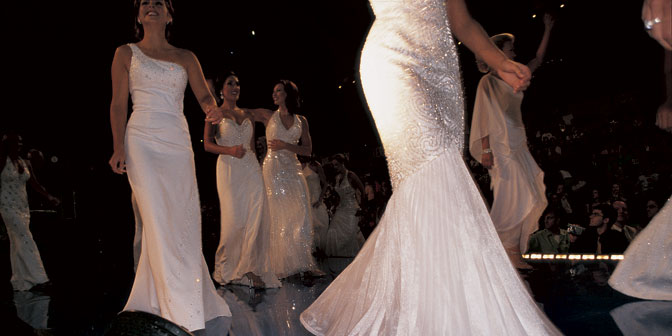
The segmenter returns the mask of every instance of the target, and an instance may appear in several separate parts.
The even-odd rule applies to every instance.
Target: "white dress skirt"
[[[215,139],[218,145],[225,146],[243,145],[246,152],[242,158],[237,158],[230,155],[219,155],[216,170],[218,197],[219,195],[221,226],[220,241],[216,252],[213,278],[221,284],[234,283],[248,285],[252,284],[246,274],[250,272],[260,277],[267,288],[281,287],[281,283],[275,276],[270,264],[269,237],[268,223],[262,223],[266,209],[266,200],[261,169],[255,155],[250,146],[250,140],[253,135],[253,123],[247,118],[239,125],[233,120],[226,118],[218,125],[218,131]]]
[[[643,299],[654,300],[672,300],[672,201],[668,200],[666,204],[649,223],[635,238],[630,244],[624,254],[624,259],[618,263],[608,282],[614,289],[627,295]]]

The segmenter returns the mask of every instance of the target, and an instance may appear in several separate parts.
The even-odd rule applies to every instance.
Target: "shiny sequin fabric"
[[[360,69],[363,90],[384,146],[394,190],[381,220],[355,259],[301,316],[302,325],[316,335],[546,335],[559,333],[532,299],[507,257],[494,228],[486,207],[462,158],[463,135],[464,131],[462,92],[458,61],[443,0],[372,1],[375,19],[363,48]]]
[[[133,111],[127,125],[125,142],[127,173],[143,226],[141,252],[132,289],[124,310],[140,310],[158,315],[191,330],[204,329],[206,321],[219,316],[231,316],[227,305],[216,292],[202,253],[200,208],[193,156],[187,122],[182,111],[184,92],[187,82],[187,72],[181,65],[148,57],[134,44],[130,44],[132,55],[129,73],[129,86],[133,104]]]
[[[285,150],[273,150],[269,149],[263,163],[263,174],[268,204],[268,220],[270,232],[271,256],[271,264],[278,278],[283,278],[298,273],[316,269],[316,264],[312,255],[313,243],[312,218],[308,187],[299,162],[295,153]],[[279,112],[276,111],[269,120],[266,129],[266,137],[268,141],[278,139],[291,144],[297,144],[301,136],[303,126],[300,118],[295,114],[293,124],[287,129],[283,124],[280,118]]]
[[[609,284],[615,289],[627,295],[643,299],[654,300],[672,300],[672,202],[669,198],[667,203],[635,238],[631,243],[624,254],[624,259],[618,265],[609,280]]]
[[[29,228],[30,220],[30,213],[26,190],[26,183],[30,178],[30,172],[22,159],[18,159],[17,163],[23,167],[21,174],[11,159],[8,156],[0,176],[0,213],[7,229],[10,242],[10,257],[12,272],[11,283],[14,290],[19,291],[28,290],[35,285],[49,281],[47,276],[38,250]]]

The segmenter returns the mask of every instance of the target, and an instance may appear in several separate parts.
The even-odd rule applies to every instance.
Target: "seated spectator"
[[[527,253],[568,253],[570,244],[569,235],[566,230],[561,229],[561,217],[555,209],[549,209],[544,216],[544,229],[538,231],[532,234],[528,242],[528,248]]]
[[[572,250],[577,252],[586,253],[609,254],[620,254],[624,252],[628,245],[628,241],[623,234],[615,230],[611,230],[610,228],[617,218],[614,208],[608,205],[598,205],[592,211],[589,217],[589,226],[578,238],[575,246]]]
[[[613,183],[615,184],[612,184],[612,192],[609,200],[611,204],[612,203],[616,201],[621,201],[626,202],[627,200],[623,195],[622,191],[621,190],[621,185],[617,183]]]
[[[617,218],[613,225],[612,224],[611,230],[614,230],[624,235],[628,242],[632,241],[639,231],[638,229],[628,224],[629,216],[627,205],[624,201],[616,201],[611,205],[617,213]]]
[[[646,226],[651,219],[657,214],[660,209],[660,205],[658,200],[654,199],[650,198],[652,199],[647,200],[646,205],[646,223],[642,226]]]

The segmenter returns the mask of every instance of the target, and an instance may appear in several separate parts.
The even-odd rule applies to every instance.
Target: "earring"
[[[141,21],[138,19],[137,22],[139,25],[142,25]]]
[[[224,96],[222,91],[220,91],[220,99],[224,100]]]

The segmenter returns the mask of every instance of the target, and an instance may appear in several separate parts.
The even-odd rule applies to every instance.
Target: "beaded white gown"
[[[127,173],[142,221],[142,240],[140,256],[132,289],[124,310],[140,310],[158,315],[191,330],[204,329],[206,321],[222,316],[232,316],[225,301],[217,294],[202,253],[200,201],[197,187],[192,147],[186,119],[183,113],[183,101],[187,80],[187,72],[179,64],[154,59],[147,56],[134,44],[128,44],[133,51],[129,73],[129,88],[133,102],[133,111],[127,125],[125,144]]]
[[[325,202],[320,201],[317,207],[313,206],[311,210],[312,214],[312,220],[314,236],[314,248],[318,248],[323,251],[326,249],[326,238],[329,225],[329,217]],[[309,190],[311,206],[317,202],[322,190],[319,174],[314,172],[307,164],[302,171],[306,179]]]
[[[230,146],[242,145],[246,152],[241,159],[230,155],[219,155],[216,168],[217,187],[220,204],[221,230],[219,245],[216,252],[213,278],[221,284],[236,283],[249,285],[249,278],[243,276],[251,271],[263,280],[267,288],[281,287],[281,283],[274,275],[270,265],[269,238],[268,226],[262,224],[263,214],[266,210],[264,185],[260,167],[255,155],[250,146],[250,141],[253,134],[253,123],[247,118],[239,125],[232,119],[224,118],[218,126],[218,131],[215,138],[217,145]]]
[[[610,278],[608,282],[613,288],[627,295],[643,299],[654,300],[672,300],[672,202],[668,199],[667,203],[635,238],[630,244],[624,254],[624,260],[620,261]]]
[[[317,266],[312,254],[313,244],[312,218],[308,187],[299,162],[295,153],[287,150],[274,150],[268,149],[262,168],[269,212],[271,265],[277,277],[282,278],[298,273],[315,270]],[[291,144],[297,144],[301,136],[303,126],[300,118],[295,114],[293,124],[287,129],[282,122],[277,110],[270,118],[266,127],[266,135],[267,141],[278,139]]]
[[[34,286],[49,281],[36,244],[30,231],[30,212],[26,188],[26,184],[30,177],[30,172],[25,162],[19,158],[18,163],[24,167],[21,174],[8,156],[4,168],[0,174],[0,213],[7,229],[10,243],[10,258],[12,274],[10,281],[14,290],[19,291],[29,290]]]
[[[360,69],[363,90],[384,146],[394,191],[381,220],[355,259],[301,316],[302,323],[312,334],[323,335],[540,335],[560,334],[532,299],[510,262],[495,231],[487,210],[461,155],[464,129],[462,91],[457,54],[449,26],[444,0],[370,1],[376,17],[363,48]]]

